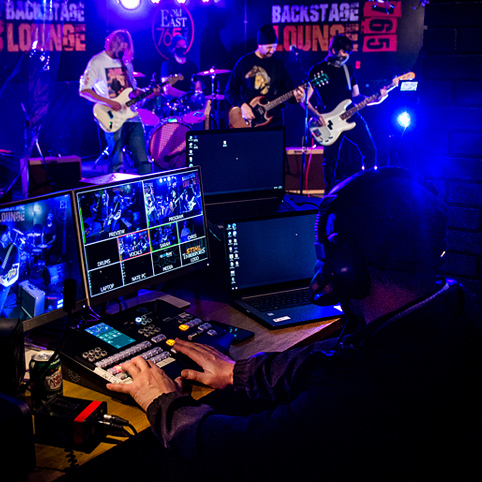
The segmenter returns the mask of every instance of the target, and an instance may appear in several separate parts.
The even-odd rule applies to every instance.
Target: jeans
[[[335,143],[324,148],[323,157],[323,164],[325,187],[325,193],[328,193],[335,184],[336,174],[336,170],[338,166],[339,155],[342,142],[345,138],[355,144],[363,158],[363,164],[366,170],[377,166],[377,150],[367,124],[363,118],[357,113],[349,119],[349,122],[355,122],[356,126],[353,129],[345,131],[339,136]]]
[[[123,161],[122,150],[124,146],[128,148],[131,153],[136,168],[139,174],[146,174],[151,173],[151,163],[149,163],[147,156],[144,130],[141,122],[134,122],[126,121],[120,129],[113,133],[105,133],[109,154],[107,162],[108,172],[113,173],[119,172],[123,166]]]

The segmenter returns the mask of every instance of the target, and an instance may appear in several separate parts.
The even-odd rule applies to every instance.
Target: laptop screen
[[[274,216],[269,218],[234,221],[225,224],[226,257],[229,270],[230,287],[231,291],[306,280],[311,279],[314,271],[315,257],[312,247],[314,236],[314,225],[316,217],[316,212],[306,212],[300,212]]]
[[[274,127],[272,128],[190,131],[186,133],[187,160],[189,166],[201,166],[202,175],[205,197],[243,193],[248,193],[278,190],[284,192],[284,178],[285,134],[284,127]]]

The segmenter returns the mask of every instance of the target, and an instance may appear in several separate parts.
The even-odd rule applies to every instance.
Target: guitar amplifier
[[[67,156],[65,157],[45,157],[45,165],[42,158],[30,158],[28,164],[28,170],[25,159],[21,159],[22,185],[23,194],[31,197],[53,192],[78,188],[81,177],[81,159],[77,156]]]
[[[27,280],[26,280],[19,283],[20,289],[21,306],[23,311],[30,317],[32,318],[41,314],[45,312],[45,292],[34,285]]]
[[[303,178],[303,191],[308,191],[315,194],[320,194],[324,192],[323,163],[323,147],[319,146],[311,148],[307,148],[306,157],[305,175],[308,168],[308,175],[307,184]],[[287,163],[285,171],[285,189],[288,191],[299,191],[300,187],[300,181],[302,165],[302,154],[303,152],[301,147],[286,147]]]

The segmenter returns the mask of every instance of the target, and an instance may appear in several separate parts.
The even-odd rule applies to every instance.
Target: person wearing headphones
[[[479,387],[482,371],[482,301],[454,281],[440,280],[437,275],[445,249],[447,207],[430,184],[405,169],[390,167],[358,173],[335,187],[322,199],[315,227],[316,271],[311,288],[318,304],[340,302],[346,321],[342,333],[336,338],[277,353],[263,353],[236,362],[208,346],[176,340],[175,350],[193,359],[204,371],[183,370],[182,378],[218,389],[202,403],[187,395],[154,364],[139,357],[121,366],[132,378],[132,384],[108,384],[111,390],[130,394],[145,411],[155,433],[165,446],[196,466],[210,480],[294,481],[299,480],[441,481],[480,480],[481,418],[482,395]]]

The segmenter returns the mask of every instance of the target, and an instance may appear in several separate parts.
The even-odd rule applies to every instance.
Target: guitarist
[[[0,225],[0,318],[9,293],[11,285],[17,281],[19,276],[19,253],[18,249],[13,242],[10,235],[10,228],[6,225]]]
[[[318,73],[323,72],[328,75],[329,82],[315,87],[317,101],[313,107],[311,97],[314,91],[310,88],[308,94],[309,99],[308,108],[315,117],[320,125],[324,125],[322,114],[332,111],[342,100],[351,99],[356,103],[362,100],[353,68],[346,64],[353,49],[353,42],[347,37],[340,34],[331,39],[328,54],[323,61],[313,66],[309,73],[310,78]],[[324,147],[323,162],[325,189],[325,193],[329,192],[335,183],[336,175],[339,159],[339,150],[341,143],[345,137],[356,145],[362,156],[365,169],[374,168],[377,164],[377,150],[367,124],[360,114],[356,113],[349,121],[357,123],[354,128],[343,132],[338,138],[334,144]],[[387,95],[386,89],[381,89],[379,100],[374,103],[379,103],[385,99]],[[347,177],[355,172],[346,173]]]
[[[105,43],[105,49],[91,58],[80,80],[79,95],[92,102],[105,104],[115,111],[121,111],[122,105],[114,99],[125,89],[129,87],[133,88],[133,94],[138,95],[141,91],[137,86],[132,63],[134,52],[133,42],[130,33],[126,30],[116,30],[107,37]],[[139,174],[151,173],[151,165],[148,161],[147,156],[144,130],[139,115],[127,120],[117,132],[105,132],[109,155],[107,163],[109,172],[119,172],[123,166],[122,155],[122,148],[127,147],[131,153],[137,170]],[[157,86],[153,91],[153,95],[159,95],[160,90]]]
[[[257,126],[254,122],[255,116],[249,102],[258,96],[263,96],[265,101],[270,101],[289,91],[293,90],[293,82],[283,61],[273,57],[278,45],[277,35],[272,25],[266,24],[259,29],[257,37],[257,49],[239,59],[229,77],[225,91],[225,98],[231,106],[238,108],[240,123],[239,127]],[[283,126],[283,103],[269,112],[269,126]],[[304,92],[302,88],[297,88],[289,102],[301,102]],[[238,127],[235,123],[231,121],[231,127]]]

